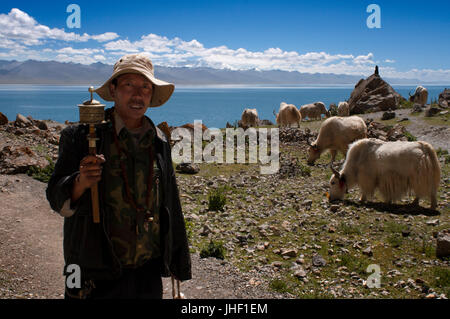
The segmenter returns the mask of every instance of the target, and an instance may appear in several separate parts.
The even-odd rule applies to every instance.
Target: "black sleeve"
[[[173,241],[171,262],[170,269],[175,277],[180,280],[188,280],[192,278],[191,269],[191,262],[188,242],[185,225],[184,217],[182,211],[176,179],[175,173],[173,168],[170,147],[167,143],[166,151],[166,155],[169,160],[167,163],[168,170],[171,199],[172,234]]]
[[[59,154],[58,159],[55,165],[55,169],[49,181],[48,186],[46,191],[46,195],[51,207],[54,211],[59,212],[66,200],[68,200],[71,196],[72,188],[75,177],[79,174],[79,164],[81,159],[82,153],[81,149],[77,147],[75,131],[75,127],[68,127],[62,131],[59,144]]]

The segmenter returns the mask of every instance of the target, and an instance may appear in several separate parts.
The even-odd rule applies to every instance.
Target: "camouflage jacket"
[[[90,192],[86,191],[78,201],[71,207],[76,213],[72,216],[64,219],[64,256],[66,267],[71,264],[76,264],[80,266],[83,280],[110,279],[118,278],[122,271],[121,263],[114,251],[111,236],[111,219],[113,215],[109,207],[104,202],[106,187],[103,177],[98,187],[101,219],[100,224],[93,224]],[[162,260],[161,275],[165,277],[173,275],[180,280],[191,280],[191,263],[185,227],[174,170],[172,165],[171,150],[165,135],[149,120],[156,133],[155,142],[155,159],[159,170],[162,193],[160,215],[160,245]],[[68,126],[61,132],[58,161],[55,166],[55,170],[48,184],[46,194],[52,209],[59,212],[63,206],[65,201],[70,198],[73,181],[78,174],[79,164],[82,158],[88,154],[88,144],[86,138],[89,130],[87,125]],[[96,133],[99,138],[97,145],[97,154],[104,154],[107,159],[110,154],[112,122],[107,122],[96,126]],[[105,120],[111,116],[113,108],[105,111]]]

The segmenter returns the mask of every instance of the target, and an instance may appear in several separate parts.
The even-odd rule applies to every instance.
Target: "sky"
[[[367,75],[373,73],[374,65],[379,65],[382,77],[407,78],[450,83],[450,42],[448,38],[450,31],[450,1],[419,1],[341,0],[301,1],[297,0],[199,1],[130,1],[86,1],[82,0],[62,1],[16,1],[1,0],[0,5],[0,59],[23,61],[28,59],[89,64],[97,62],[113,64],[124,54],[143,52],[148,55],[156,65],[179,67],[209,67],[221,69],[243,70],[248,69],[297,71],[301,72]],[[79,20],[70,19],[75,11],[66,12],[69,4],[77,4],[80,9]],[[68,19],[73,22],[80,21],[80,27],[69,28]],[[379,28],[369,28],[367,20],[379,23]],[[377,4],[380,11],[366,10],[370,4]]]

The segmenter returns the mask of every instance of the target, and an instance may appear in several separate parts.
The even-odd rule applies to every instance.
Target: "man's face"
[[[122,75],[117,78],[117,87],[110,83],[110,91],[115,101],[115,108],[121,117],[125,122],[130,121],[137,121],[141,119],[150,105],[152,96],[152,83],[142,75],[129,73]]]

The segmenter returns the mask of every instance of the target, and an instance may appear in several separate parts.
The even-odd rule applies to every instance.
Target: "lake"
[[[268,119],[275,123],[273,111],[278,109],[281,102],[299,106],[321,100],[327,107],[332,103],[348,100],[354,86],[324,87],[269,87],[265,86],[245,87],[177,87],[170,100],[161,107],[147,110],[147,115],[157,124],[166,120],[170,126],[178,126],[198,120],[202,120],[207,127],[224,128],[227,122],[232,123],[240,118],[244,108],[257,108],[260,119]],[[17,112],[26,116],[30,115],[36,119],[49,119],[60,122],[69,121],[76,122],[79,118],[77,105],[91,98],[87,86],[14,85],[0,85],[0,112],[4,113],[10,121],[15,120]],[[433,99],[437,99],[439,94],[444,90],[446,86],[427,86],[429,94],[428,103]],[[394,86],[394,89],[404,97],[408,97],[408,92],[414,90],[415,86]],[[111,102],[106,102],[107,107],[113,106]],[[102,101],[98,96],[94,95],[95,99]]]

